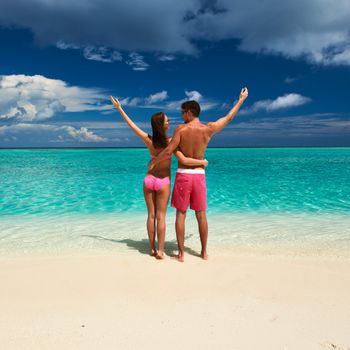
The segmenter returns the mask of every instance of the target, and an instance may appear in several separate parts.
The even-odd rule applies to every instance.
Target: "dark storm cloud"
[[[80,46],[87,46],[91,45],[112,47],[116,49],[133,51],[138,50],[145,51],[149,50],[169,52],[177,51],[187,53],[191,53],[195,50],[186,37],[181,24],[187,13],[195,9],[198,1],[175,2],[171,0],[151,0],[146,2],[142,0],[101,0],[70,1],[64,0],[57,1],[29,0],[3,0],[1,4],[0,21],[1,25],[14,25],[31,29],[37,42],[42,45],[53,44],[60,40],[68,44],[74,44]]]
[[[350,2],[346,0],[337,1],[325,0],[310,0],[306,1],[300,0],[287,1],[271,0],[262,1],[252,0],[218,0],[216,3],[218,7],[226,10],[218,13],[208,12],[200,14],[189,21],[188,25],[190,37],[211,40],[217,40],[234,38],[241,39],[239,46],[242,51],[281,54],[293,58],[302,57],[311,62],[323,64],[350,64],[350,39],[349,34],[350,12]]]
[[[350,64],[350,41],[349,37],[350,5],[349,0],[310,0],[306,1],[300,0],[287,1],[271,0],[260,1],[256,0],[191,0],[183,1],[161,0],[101,0],[70,1],[66,0],[2,0],[0,16],[0,24],[17,26],[32,29],[37,43],[44,45],[55,44],[60,40],[70,45],[108,47],[118,50],[192,54],[197,53],[196,40],[216,41],[226,39],[239,39],[239,50],[250,52],[261,52],[269,54],[281,54],[290,58],[303,58],[313,63],[331,65]]]

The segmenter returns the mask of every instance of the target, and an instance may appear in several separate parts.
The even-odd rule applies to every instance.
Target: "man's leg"
[[[177,210],[176,215],[176,222],[175,224],[176,232],[178,247],[178,254],[177,259],[181,262],[185,261],[184,260],[184,243],[185,229],[185,225],[186,211],[183,211]]]
[[[208,260],[207,249],[208,229],[208,225],[206,215],[206,211],[204,210],[202,211],[196,211],[196,215],[200,237],[202,249],[201,252],[201,256],[204,260]]]

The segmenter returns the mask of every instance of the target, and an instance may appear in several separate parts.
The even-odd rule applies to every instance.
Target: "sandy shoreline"
[[[103,252],[54,255],[30,255],[22,257],[1,257],[0,262],[0,344],[3,349],[157,349],[165,348],[244,349],[350,349],[350,260],[319,257],[292,257],[220,253],[211,249],[211,257],[208,263],[191,254],[186,254],[186,262],[182,264],[169,259],[160,262],[135,250],[121,249],[115,252]]]

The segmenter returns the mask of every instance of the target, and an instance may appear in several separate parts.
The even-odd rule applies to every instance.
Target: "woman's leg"
[[[149,253],[153,256],[156,256],[155,239],[155,195],[156,195],[155,191],[148,189],[144,184],[144,196],[148,212],[147,225],[147,229],[150,245],[151,253]]]
[[[166,226],[166,222],[165,222],[168,203],[170,195],[170,184],[164,186],[157,191],[156,200],[156,213],[157,229],[158,247],[158,251],[156,257],[158,259],[164,259],[164,246]]]

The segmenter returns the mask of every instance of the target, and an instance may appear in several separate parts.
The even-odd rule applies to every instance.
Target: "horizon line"
[[[118,146],[112,147],[59,147],[31,146],[33,147],[0,147],[0,150],[33,149],[147,149],[147,147],[141,147],[137,146],[133,147],[116,147]],[[279,148],[350,148],[350,146],[217,146],[213,147],[207,147],[207,149],[222,149],[226,148],[239,149],[265,148],[272,148],[270,149]]]

